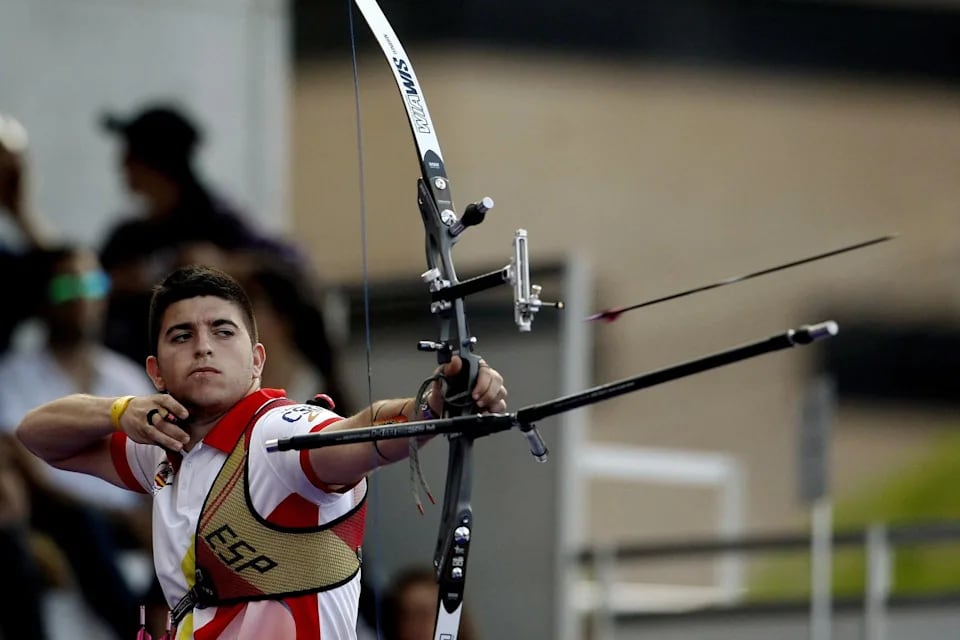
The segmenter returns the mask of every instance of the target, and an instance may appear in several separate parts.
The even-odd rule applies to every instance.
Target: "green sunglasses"
[[[53,304],[61,304],[80,299],[99,299],[105,296],[110,290],[110,281],[108,275],[101,270],[85,272],[81,274],[66,274],[55,276],[50,282],[47,293],[49,301]]]

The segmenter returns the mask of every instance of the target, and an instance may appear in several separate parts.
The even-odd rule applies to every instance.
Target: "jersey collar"
[[[285,391],[280,389],[260,389],[245,397],[232,407],[217,423],[203,440],[204,444],[213,447],[226,453],[232,451],[251,418],[262,405],[271,400],[286,397]]]

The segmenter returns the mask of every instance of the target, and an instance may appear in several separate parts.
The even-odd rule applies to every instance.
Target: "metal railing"
[[[671,559],[712,558],[719,556],[739,556],[775,552],[812,551],[814,538],[810,533],[789,532],[739,537],[735,539],[705,539],[597,546],[582,550],[575,555],[572,563],[578,572],[578,601],[581,615],[589,617],[590,636],[595,640],[614,639],[616,627],[631,621],[667,616],[681,617],[707,612],[738,611],[747,614],[751,611],[768,612],[778,609],[795,611],[811,603],[795,600],[766,600],[761,604],[748,602],[742,595],[730,599],[728,592],[714,586],[634,585],[617,579],[616,573],[628,564],[660,562]],[[960,520],[891,525],[880,523],[859,529],[835,532],[829,539],[829,549],[862,549],[865,557],[864,590],[859,602],[863,612],[863,640],[887,640],[887,616],[896,579],[892,554],[899,548],[938,545],[960,541]],[[957,598],[960,592],[925,595],[926,600],[940,597]],[[811,631],[816,627],[811,619]]]

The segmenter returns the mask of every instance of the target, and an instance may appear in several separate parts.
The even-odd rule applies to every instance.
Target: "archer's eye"
[[[189,340],[191,334],[187,333],[180,333],[173,336],[172,335],[171,342],[176,343],[183,343]]]

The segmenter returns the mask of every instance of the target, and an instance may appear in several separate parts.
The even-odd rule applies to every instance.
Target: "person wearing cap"
[[[196,156],[203,142],[203,131],[184,110],[172,104],[150,104],[130,117],[107,113],[102,119],[102,127],[122,142],[120,165],[127,189],[143,201],[145,209],[120,222],[108,233],[101,252],[101,260],[113,283],[106,333],[108,346],[141,363],[149,354],[149,347],[143,339],[152,283],[174,268],[203,256],[202,261],[228,268],[230,257],[246,252],[264,253],[284,262],[299,263],[303,261],[296,248],[260,232],[251,225],[237,208],[202,179],[196,168]]]

